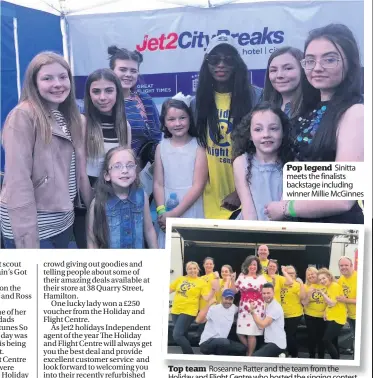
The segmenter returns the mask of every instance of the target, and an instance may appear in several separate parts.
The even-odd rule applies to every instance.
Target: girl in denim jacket
[[[102,171],[97,180],[95,198],[92,202],[88,214],[88,221],[87,240],[88,248],[109,248],[140,249],[144,248],[144,238],[149,248],[157,249],[157,239],[151,218],[148,198],[143,189],[139,187],[139,180],[136,169],[137,167],[134,152],[126,147],[120,146],[108,151],[105,157]]]

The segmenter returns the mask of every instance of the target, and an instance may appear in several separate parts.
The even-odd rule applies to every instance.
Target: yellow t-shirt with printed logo
[[[330,286],[327,289],[327,294],[330,299],[336,302],[336,303],[332,308],[327,305],[326,310],[326,319],[329,321],[335,321],[336,323],[344,325],[346,323],[347,315],[347,310],[345,304],[336,300],[337,296],[342,296],[344,295],[342,287],[336,282],[332,282]]]
[[[231,134],[233,127],[232,120],[228,120],[231,102],[231,93],[215,93],[215,101],[218,112],[218,116],[220,125],[220,141],[217,145],[215,141],[214,135],[210,135],[210,130],[207,131],[207,148],[206,153],[208,162],[209,178],[205,188],[203,197],[204,201],[204,208],[205,218],[210,219],[230,219],[232,212],[221,207],[224,198],[235,191],[232,161],[232,147]]]
[[[292,285],[288,285],[282,284],[280,295],[281,299],[281,305],[283,309],[285,318],[290,318],[297,317],[303,315],[303,307],[300,301],[300,284],[294,281]]]
[[[356,299],[357,289],[357,272],[353,271],[352,275],[348,278],[344,276],[341,276],[338,281],[338,283],[343,289],[344,296],[349,299]],[[356,319],[356,304],[346,304],[347,308],[348,316],[348,318],[352,319]]]
[[[205,289],[206,292],[210,292],[212,288],[212,282],[215,278],[215,276],[213,272],[211,273],[200,277],[206,284],[207,287]],[[199,310],[202,310],[206,305],[207,307],[208,302],[206,301],[201,297],[199,303]]]
[[[308,296],[309,301],[308,303],[304,308],[304,313],[307,315],[314,317],[323,318],[326,307],[327,306],[322,294],[315,292]],[[326,288],[324,285],[316,284],[312,284],[310,285],[306,284],[305,287],[306,292],[312,288],[314,288],[322,291],[325,293],[327,292]]]
[[[265,274],[267,274],[267,268],[269,261],[268,259],[264,260],[260,260],[260,263],[262,267],[264,275]],[[270,280],[269,282],[271,282]]]
[[[205,281],[198,277],[194,278],[187,276],[183,276],[178,278],[170,284],[170,289],[174,290],[175,294],[172,306],[171,313],[176,315],[181,314],[185,314],[193,316],[197,315],[199,308],[199,301],[201,296],[209,294],[208,286]]]
[[[277,274],[274,277],[274,279],[270,276],[267,274],[263,274],[263,275],[267,281],[268,282],[273,283],[274,287],[274,298],[280,305],[281,303],[281,288],[285,283],[285,277]]]

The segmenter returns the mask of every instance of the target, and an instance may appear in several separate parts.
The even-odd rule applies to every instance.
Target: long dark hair
[[[283,132],[283,138],[278,153],[278,161],[282,166],[286,163],[294,160],[294,155],[292,149],[291,136],[290,138],[291,127],[289,119],[282,110],[269,102],[262,102],[254,107],[252,111],[245,116],[233,132],[231,136],[233,143],[233,160],[237,157],[247,152],[248,156],[247,178],[250,182],[251,176],[252,159],[256,152],[256,148],[253,142],[250,138],[251,121],[254,114],[258,112],[263,112],[268,110],[274,113],[280,120]]]
[[[100,112],[94,105],[91,98],[90,91],[91,84],[96,81],[103,79],[113,83],[116,89],[116,101],[112,109],[112,113],[114,117],[114,126],[118,140],[120,145],[126,146],[128,142],[128,135],[127,122],[124,107],[123,93],[120,81],[114,73],[109,69],[98,69],[89,75],[86,81],[85,88],[84,100],[85,114],[87,122],[87,155],[92,158],[97,157],[104,153],[104,142],[100,116]]]
[[[211,135],[215,138],[216,143],[220,143],[220,128],[218,114],[218,110],[215,103],[214,86],[215,82],[209,70],[208,63],[205,58],[200,69],[196,98],[196,125],[199,144],[206,148],[207,146],[207,124]],[[234,48],[224,45],[220,45],[211,52],[224,51],[234,56],[234,70],[230,80],[231,102],[229,116],[228,120],[233,117],[233,128],[239,123],[243,116],[251,110],[252,104],[252,95],[249,82],[247,67],[242,58]]]
[[[296,48],[288,46],[285,46],[273,52],[270,56],[268,60],[264,86],[263,99],[264,101],[268,101],[274,105],[278,106],[282,106],[282,96],[273,86],[269,78],[269,68],[274,58],[286,54],[292,55],[296,60],[301,72],[300,83],[296,89],[296,92],[291,103],[291,109],[290,118],[293,119],[313,108],[313,106],[320,100],[320,92],[309,83],[307,79],[304,71],[300,65],[300,61],[303,59],[304,55],[302,51]]]
[[[247,275],[249,271],[249,267],[253,261],[256,261],[257,263],[257,269],[256,274],[258,277],[261,273],[262,275],[263,270],[258,257],[251,255],[247,257],[246,258],[242,264],[241,267],[241,272],[246,275]]]
[[[171,138],[172,134],[168,130],[165,125],[165,118],[169,109],[174,108],[182,110],[188,114],[189,120],[189,127],[188,134],[196,138],[197,134],[192,113],[191,109],[183,101],[171,98],[172,99],[168,99],[163,103],[159,119],[160,119],[161,130],[164,134],[164,138]]]
[[[143,55],[138,51],[137,50],[131,51],[125,48],[119,48],[114,45],[110,45],[107,50],[109,57],[109,65],[111,70],[115,70],[114,69],[116,65],[116,60],[131,60],[137,62],[139,68],[140,65],[143,61]],[[135,87],[131,88],[133,90],[134,88]]]
[[[93,234],[98,248],[105,249],[109,247],[109,231],[106,212],[106,204],[108,199],[115,194],[111,183],[105,180],[105,174],[108,173],[109,163],[112,157],[116,152],[123,151],[128,151],[133,157],[136,163],[137,162],[135,154],[133,150],[122,146],[119,146],[111,149],[106,153],[101,171],[95,186],[95,196],[93,224]],[[139,176],[137,171],[136,179],[129,189],[129,192],[139,187]]]
[[[343,69],[346,68],[346,73],[342,81],[335,89],[335,91],[327,106],[327,109],[322,119],[318,129],[306,154],[305,153],[306,160],[317,161],[331,161],[335,159],[334,154],[332,157],[332,150],[336,151],[337,142],[336,137],[338,124],[345,111],[355,104],[362,102],[361,87],[361,67],[359,51],[356,41],[352,32],[347,26],[340,24],[332,24],[311,31],[305,43],[304,51],[305,53],[310,43],[314,40],[322,38],[331,42],[336,48],[343,62]],[[341,48],[345,56],[342,56],[339,47]]]

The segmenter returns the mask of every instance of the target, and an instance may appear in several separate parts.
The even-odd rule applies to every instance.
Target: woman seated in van
[[[186,264],[186,276],[182,276],[178,278],[170,284],[170,293],[175,293],[171,310],[173,325],[174,323],[173,334],[173,340],[181,347],[183,354],[194,354],[194,353],[187,336],[188,332],[190,326],[197,316],[199,309],[199,302],[201,298],[208,302],[215,296],[215,287],[210,287],[199,275],[200,269],[198,263],[191,261]]]
[[[364,113],[363,98],[361,94],[361,84],[362,80],[359,50],[352,32],[345,25],[337,24],[331,24],[324,27],[312,30],[309,35],[305,44],[304,58],[301,62],[308,80],[313,87],[320,91],[320,99],[316,102],[314,110],[300,117],[295,126],[294,149],[298,160],[305,162],[364,162]],[[363,223],[364,219],[362,210],[357,201],[353,200],[292,200],[286,201],[270,202],[266,207],[265,212],[270,220],[280,220],[286,217],[297,218],[301,221],[332,223]]]
[[[294,47],[286,46],[273,52],[268,59],[267,69],[265,79],[263,97],[263,101],[268,101],[273,105],[279,107],[292,120],[297,119],[300,114],[304,114],[307,110],[313,107],[319,99],[319,91],[313,87],[307,80],[306,75],[300,63],[304,56],[302,51]]]
[[[335,281],[331,272],[327,268],[323,268],[318,271],[318,279],[320,284],[324,286],[326,290],[316,289],[317,292],[321,294],[327,305],[324,315],[324,320],[326,321],[326,325],[323,340],[325,347],[332,359],[340,359],[340,353],[338,343],[338,337],[347,320],[347,309],[345,304],[337,300],[337,297],[343,296],[343,288]]]

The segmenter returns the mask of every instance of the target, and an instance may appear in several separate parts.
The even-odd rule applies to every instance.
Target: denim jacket
[[[116,196],[113,196],[108,199],[106,206],[106,210],[109,232],[109,248],[114,249],[118,248],[127,249],[140,249],[144,248],[143,226],[144,212],[144,192],[142,188],[131,188],[127,199],[123,200]]]

